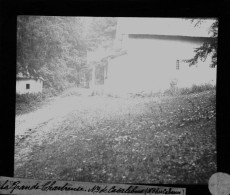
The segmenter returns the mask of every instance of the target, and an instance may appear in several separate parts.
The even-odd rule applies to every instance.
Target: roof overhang
[[[128,34],[129,38],[136,39],[150,39],[167,40],[173,40],[177,41],[175,40],[182,41],[201,41],[203,42],[208,41],[214,39],[213,37],[198,37],[184,36],[168,35],[164,35],[148,34]]]
[[[37,80],[39,79],[43,81],[45,80],[41,77],[16,77],[17,80]]]
[[[122,18],[118,18],[117,34],[117,38],[118,38],[124,34],[145,34],[164,35],[179,36],[200,37],[210,37],[211,35],[209,32],[211,26],[215,20],[216,19],[203,19],[201,24],[197,26],[195,26],[196,21],[198,21],[201,19],[194,19],[193,18],[194,22],[191,22],[191,20],[182,18],[136,18],[132,17]]]
[[[126,55],[127,53],[127,51],[125,50],[122,50],[115,52],[109,55],[104,57],[104,58],[101,59],[101,61],[107,60],[108,58],[113,59],[119,57],[123,55]]]

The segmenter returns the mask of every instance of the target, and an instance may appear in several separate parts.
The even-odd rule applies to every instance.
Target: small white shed
[[[44,79],[41,77],[29,77],[21,76],[17,76],[16,81],[16,93],[19,94],[25,94],[30,93],[28,94],[33,94],[37,93],[42,92],[43,87],[43,83]]]

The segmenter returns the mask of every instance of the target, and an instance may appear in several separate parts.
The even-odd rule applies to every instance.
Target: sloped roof
[[[99,49],[95,51],[90,51],[92,52],[88,51],[87,54],[87,61],[88,63],[92,62],[96,62],[101,60],[103,58],[109,55],[111,55],[111,51],[107,51],[102,49]]]
[[[104,59],[108,57],[111,57],[117,54],[117,52],[113,49],[107,49],[107,50],[103,48],[100,48],[94,51],[88,51],[87,54],[87,63],[89,64],[93,62],[99,62]]]
[[[204,37],[208,37],[212,36],[209,33],[209,28],[211,25],[215,20],[213,19],[205,19],[201,24],[196,27],[194,27],[194,23],[191,23],[191,21],[186,19],[178,18],[124,18],[120,17],[122,18],[118,18],[117,33],[117,38],[123,34],[145,34],[158,35],[179,36]],[[197,21],[196,19],[194,22]]]
[[[44,81],[45,80],[41,77],[39,77],[29,76],[31,75],[27,76],[21,73],[18,73],[16,76],[17,79],[40,79]]]
[[[114,51],[112,54],[112,52],[108,55],[101,59],[101,61],[108,59],[110,57],[112,59],[113,59],[120,56],[127,54],[127,51],[125,50],[121,50],[119,51]]]

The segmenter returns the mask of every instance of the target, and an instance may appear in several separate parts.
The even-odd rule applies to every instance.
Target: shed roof
[[[44,79],[42,77],[38,76],[36,77],[28,75],[28,76],[21,73],[18,73],[16,77],[18,79],[39,79],[44,81]]]
[[[113,59],[123,55],[127,54],[127,51],[125,50],[119,50],[121,51],[116,51],[112,52],[109,54],[105,56],[101,59],[101,61],[106,60],[109,58]]]
[[[39,79],[43,81],[45,80],[41,77],[17,77],[17,80],[32,80],[30,79],[35,80]]]

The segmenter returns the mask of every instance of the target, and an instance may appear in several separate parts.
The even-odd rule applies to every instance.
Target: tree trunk
[[[93,65],[92,68],[92,78],[91,89],[93,89],[94,91],[95,87],[95,65]]]

